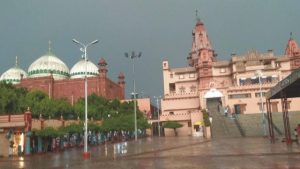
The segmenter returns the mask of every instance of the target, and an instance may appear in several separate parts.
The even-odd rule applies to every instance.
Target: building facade
[[[192,34],[192,48],[187,58],[189,67],[179,68],[170,68],[168,60],[163,61],[162,66],[163,71],[164,97],[162,100],[162,113],[160,116],[161,121],[166,121],[170,120],[177,121],[184,126],[178,130],[180,135],[202,135],[202,131],[203,119],[201,109],[210,109],[210,104],[219,104],[222,113],[224,106],[229,106],[232,112],[238,114],[244,114],[259,113],[266,110],[264,94],[279,81],[286,77],[294,70],[300,67],[300,50],[295,40],[291,36],[288,42],[284,54],[279,56],[275,55],[271,50],[261,53],[255,50],[251,50],[242,55],[232,54],[230,60],[221,61],[217,59],[217,55],[212,46],[203,22],[198,19]],[[295,111],[300,110],[299,99],[291,99],[289,102],[289,111]],[[281,111],[281,102],[276,100],[271,103],[272,112],[276,112]],[[172,134],[170,133],[166,132],[166,135]]]
[[[107,77],[107,62],[102,57],[99,61],[98,66],[90,61],[85,62],[84,59],[79,60],[70,70],[65,63],[52,53],[50,46],[49,51],[45,54],[33,62],[29,67],[27,73],[19,67],[16,58],[16,65],[2,74],[0,78],[0,81],[5,81],[13,84],[19,87],[23,87],[32,90],[39,90],[45,92],[52,98],[65,98],[73,104],[75,102],[80,98],[84,98],[84,87],[85,71],[87,71],[88,91],[88,95],[94,93],[100,96],[110,99],[116,98],[121,99],[125,99],[125,77],[123,73],[120,73],[118,77],[118,82],[114,82]]]

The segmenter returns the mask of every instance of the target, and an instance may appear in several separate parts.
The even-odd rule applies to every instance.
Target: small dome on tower
[[[125,77],[124,73],[122,72],[120,72],[118,76],[119,79],[124,79]]]
[[[17,56],[16,58],[16,65],[13,67],[9,69],[1,75],[0,80],[1,81],[6,81],[7,83],[18,84],[20,83],[21,77],[22,76],[24,77],[22,78],[27,78],[27,74],[23,69],[19,68],[18,64],[17,63]]]
[[[29,78],[40,77],[49,76],[52,74],[54,79],[56,80],[61,79],[65,79],[69,77],[69,69],[63,61],[62,61],[56,56],[51,52],[50,43],[49,41],[49,51],[44,55],[39,58],[35,61],[29,66],[28,71]]]
[[[71,79],[78,78],[84,78],[85,76],[85,72],[87,69],[87,77],[93,77],[98,75],[99,74],[97,66],[93,63],[89,61],[85,62],[85,61],[86,60],[82,59],[74,65],[71,69],[70,73],[71,77]]]
[[[102,66],[106,66],[107,64],[104,58],[101,58],[99,61],[98,65]]]

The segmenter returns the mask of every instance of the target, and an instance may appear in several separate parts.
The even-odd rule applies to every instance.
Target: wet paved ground
[[[127,169],[162,169],[166,168],[173,169],[188,169],[192,168],[215,169],[281,169],[300,168],[300,146],[296,145],[288,146],[284,143],[278,141],[274,144],[270,144],[267,138],[233,138],[208,141],[197,138],[187,137],[175,137],[159,138],[149,138],[138,140],[137,142],[131,141],[126,143],[112,144],[90,147],[92,157],[87,160],[83,160],[81,156],[82,152],[82,148],[77,148],[71,149],[61,152],[21,157],[5,158],[0,158],[0,169],[13,169],[17,168],[36,169],[84,169],[105,168],[112,169],[116,168]]]

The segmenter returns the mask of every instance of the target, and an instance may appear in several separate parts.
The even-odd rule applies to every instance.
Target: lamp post
[[[264,111],[263,98],[262,100],[263,95],[262,90],[262,81],[261,83],[262,72],[261,70],[257,70],[255,73],[256,76],[258,77],[260,89],[260,100],[261,106],[262,120],[263,128],[264,136],[266,136],[266,123]]]
[[[161,99],[161,96],[156,97],[156,96],[153,97],[156,99],[157,107],[157,113],[158,127],[158,136],[160,137],[161,136],[160,121],[160,110],[159,99]]]
[[[135,65],[134,63],[135,59],[140,58],[142,54],[140,51],[137,55],[133,50],[131,53],[132,54],[125,53],[125,57],[128,58],[129,58],[132,60],[133,80],[133,91],[132,95],[133,93],[134,105],[134,120],[135,136],[135,141],[137,141],[137,116],[136,103],[137,105],[136,101],[137,97],[136,99],[137,92],[136,94],[135,78]]]
[[[87,143],[88,129],[87,112],[88,114],[87,109],[88,104],[87,101],[87,85],[88,87],[87,78],[87,60],[88,62],[87,53],[87,49],[90,45],[95,44],[99,42],[98,40],[95,40],[91,42],[86,45],[80,42],[75,39],[72,39],[73,42],[80,45],[81,46],[80,51],[84,53],[85,65],[85,115],[84,132],[84,151],[83,156],[84,158],[88,158],[90,157],[90,153],[88,152]]]

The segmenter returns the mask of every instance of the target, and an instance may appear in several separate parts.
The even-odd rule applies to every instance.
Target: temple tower
[[[290,33],[290,37],[288,41],[287,46],[285,50],[285,55],[289,58],[290,62],[290,66],[292,70],[298,69],[300,66],[300,48],[298,46],[297,42],[292,37],[292,33]]]
[[[192,47],[188,57],[187,57],[189,65],[196,68],[198,74],[199,80],[199,89],[208,88],[211,80],[212,80],[212,63],[216,61],[216,57],[217,55],[215,54],[209,39],[203,22],[198,18],[197,17],[197,22],[194,29],[193,30],[192,34],[193,38],[192,43]]]

